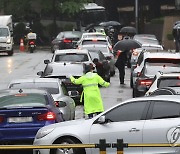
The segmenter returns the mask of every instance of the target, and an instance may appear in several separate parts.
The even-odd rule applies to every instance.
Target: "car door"
[[[163,101],[153,101],[150,108],[148,115],[148,120],[146,120],[143,131],[143,143],[168,143],[171,141],[170,140],[174,139],[172,132],[172,128],[173,129],[175,130],[178,125],[180,125],[180,104],[175,102]],[[177,152],[178,148],[174,147],[160,147],[154,148],[150,147],[147,147],[143,148],[143,154],[161,154],[161,153],[165,154],[169,153],[173,154]]]
[[[111,122],[110,122],[103,124],[94,123],[90,131],[90,143],[98,143],[100,138],[101,139],[106,139],[107,144],[108,143],[117,143],[117,139],[122,139],[127,143],[142,143],[142,131],[144,124],[145,120],[144,120],[146,115],[149,103],[146,101],[141,101],[137,102],[131,102],[124,104],[120,105],[105,113],[104,115],[106,119],[110,119]],[[142,148],[125,148],[124,151],[129,154],[134,153],[138,154],[142,154]],[[107,152],[108,154],[112,154],[116,153],[117,150],[114,148],[107,148]],[[92,149],[92,153],[98,153],[98,149]]]

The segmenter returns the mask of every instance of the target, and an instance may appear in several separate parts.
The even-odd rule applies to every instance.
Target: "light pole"
[[[139,21],[138,20],[138,9],[139,11],[138,6],[138,0],[135,0],[135,24],[137,31],[138,34],[138,27],[139,29],[138,25]]]

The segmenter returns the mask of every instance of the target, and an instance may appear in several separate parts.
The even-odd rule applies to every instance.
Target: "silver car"
[[[56,78],[26,78],[22,79],[15,79],[10,82],[8,88],[42,88],[47,90],[52,96],[56,104],[57,101],[60,104],[59,109],[63,114],[64,121],[65,120],[71,120],[75,119],[75,103],[73,99],[69,96],[67,91],[64,85],[65,84],[62,84],[60,80]]]
[[[170,95],[166,96],[146,97],[136,98],[132,98],[118,104],[104,112],[98,115],[91,119],[82,119],[64,122],[43,127],[37,133],[33,144],[36,145],[68,144],[73,144],[77,143],[90,144],[99,143],[99,139],[106,139],[106,143],[116,143],[118,139],[123,139],[125,143],[139,144],[152,143],[172,143],[174,134],[171,132],[177,129],[180,124],[180,96]],[[124,149],[125,154],[166,154],[173,154],[178,153],[179,147],[158,147],[154,148],[150,147],[130,147]],[[81,149],[75,150],[66,148],[66,149],[57,149],[52,150],[46,149],[35,149],[33,154],[53,154],[67,153],[80,154],[98,154],[100,149],[89,148],[85,149]],[[117,152],[115,148],[107,148],[107,154],[114,154]]]

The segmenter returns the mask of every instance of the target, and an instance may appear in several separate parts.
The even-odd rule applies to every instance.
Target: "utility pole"
[[[138,4],[138,0],[135,0],[135,24],[137,31],[138,34],[139,25],[139,21],[138,19],[139,17],[138,13],[139,11]]]

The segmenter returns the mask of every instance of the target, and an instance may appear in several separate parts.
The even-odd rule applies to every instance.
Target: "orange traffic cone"
[[[24,43],[23,39],[20,39],[20,51],[23,52],[25,51]]]

